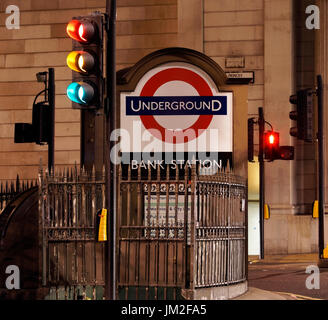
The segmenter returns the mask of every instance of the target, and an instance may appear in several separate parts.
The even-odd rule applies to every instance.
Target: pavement
[[[318,254],[314,253],[307,253],[305,254],[300,254],[278,255],[266,255],[263,260],[258,258],[260,257],[249,257],[249,264],[257,263],[268,264],[275,263],[279,264],[284,263],[318,263]]]
[[[319,263],[318,254],[291,254],[287,255],[268,255],[263,258],[265,259],[259,259],[259,257],[249,257],[249,265],[255,264],[264,265],[285,264],[302,263],[318,265]],[[297,294],[286,292],[279,292],[263,290],[258,288],[253,287],[249,287],[246,293],[233,299],[234,300],[322,300],[320,299],[315,299]]]
[[[247,292],[244,294],[240,296],[233,299],[231,300],[295,300],[290,296],[277,293],[256,288],[252,287],[249,287]]]

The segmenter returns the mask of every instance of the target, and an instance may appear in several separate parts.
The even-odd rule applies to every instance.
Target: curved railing
[[[197,170],[194,166],[177,169],[159,167],[140,168],[133,170],[128,166],[119,171],[117,213],[117,296],[121,299],[176,299],[187,294],[189,298],[193,296],[190,292],[202,288],[224,286],[246,281],[246,204],[247,190],[246,179],[239,177],[228,171],[214,173],[207,170]]]

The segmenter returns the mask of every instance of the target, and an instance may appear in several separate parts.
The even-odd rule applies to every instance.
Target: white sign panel
[[[138,83],[134,92],[122,92],[120,97],[121,113],[121,125],[122,135],[130,137],[128,142],[127,138],[121,141],[121,151],[129,153],[146,152],[233,152],[233,135],[232,131],[233,117],[233,97],[231,92],[220,92],[210,77],[202,70],[190,64],[184,63],[167,63],[151,70],[144,75]]]

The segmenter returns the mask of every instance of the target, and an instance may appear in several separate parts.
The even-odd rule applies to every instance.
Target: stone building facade
[[[117,70],[130,66],[147,54],[158,49],[177,46],[191,48],[204,53],[213,59],[226,71],[254,71],[255,81],[249,85],[248,102],[249,117],[257,116],[259,106],[264,108],[265,117],[280,134],[280,145],[295,145],[296,161],[277,161],[265,164],[266,192],[266,202],[271,206],[271,219],[265,222],[265,254],[282,253],[315,252],[317,248],[317,221],[311,218],[311,204],[317,197],[316,144],[306,144],[290,137],[289,130],[291,126],[289,97],[297,89],[315,85],[315,75],[321,73],[325,82],[328,73],[327,62],[327,0],[117,0]],[[105,0],[54,0],[50,1],[32,0],[3,0],[0,4],[0,181],[15,179],[18,173],[21,178],[36,179],[41,157],[43,163],[47,163],[47,147],[33,144],[13,144],[15,122],[30,122],[34,96],[42,89],[41,84],[36,82],[35,73],[55,67],[56,83],[55,163],[58,168],[80,162],[80,114],[78,110],[72,110],[71,103],[66,96],[66,88],[71,78],[71,72],[66,66],[66,57],[71,48],[71,41],[65,34],[66,23],[74,16],[105,10]],[[306,30],[305,25],[305,8],[312,4],[318,5],[321,13],[320,29]],[[11,4],[17,5],[20,10],[20,29],[8,30],[5,25],[6,17],[5,8]],[[240,66],[228,67],[229,58],[238,58]],[[252,200],[256,202],[258,198],[255,190]],[[257,177],[249,176],[250,183]],[[325,98],[327,93],[325,84]]]

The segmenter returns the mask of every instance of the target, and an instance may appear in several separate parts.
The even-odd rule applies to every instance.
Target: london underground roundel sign
[[[141,152],[145,151],[164,152],[232,152],[232,92],[220,92],[210,77],[201,69],[193,65],[185,63],[167,63],[149,71],[141,78],[133,92],[121,92],[121,127],[130,137],[130,143],[121,144],[122,152]]]

